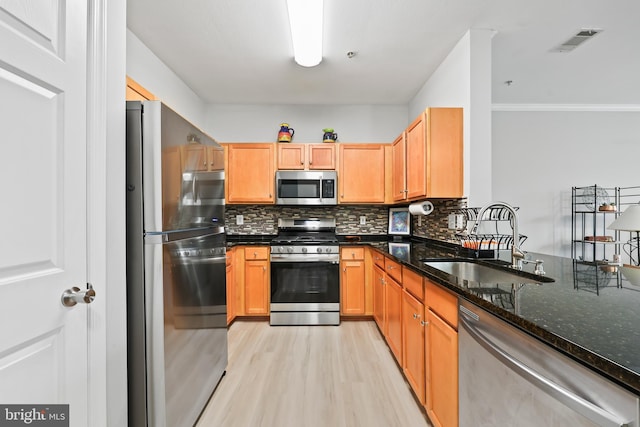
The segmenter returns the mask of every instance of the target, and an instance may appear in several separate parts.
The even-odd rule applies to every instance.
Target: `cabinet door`
[[[392,151],[392,197],[393,201],[401,201],[407,199],[406,172],[407,171],[406,164],[406,136],[404,132],[393,142],[391,153]]]
[[[403,324],[403,361],[402,365],[405,376],[412,387],[420,403],[424,405],[425,401],[425,331],[423,318],[424,308],[423,304],[405,290],[403,293],[403,308],[402,312]]]
[[[269,265],[267,260],[246,260],[245,265],[245,314],[250,315],[269,315]]]
[[[162,180],[163,202],[162,200],[163,210],[163,224],[166,229],[170,229],[176,221],[178,221],[182,174],[181,165],[181,155],[179,147],[170,147],[162,149],[162,167],[163,171]]]
[[[463,113],[461,108],[429,108],[426,113],[428,118],[427,141],[428,151],[427,196],[439,198],[458,198],[463,196]]]
[[[204,171],[208,170],[208,154],[206,145],[196,144],[191,144],[189,145],[185,145],[181,147],[182,151],[182,163],[184,171]]]
[[[305,150],[306,144],[301,144],[281,143],[277,145],[277,170],[300,170],[305,169],[305,161],[306,157]]]
[[[365,282],[364,261],[358,260],[353,261],[341,261],[341,314],[346,315],[365,315]]]
[[[411,123],[406,132],[406,196],[409,199],[421,198],[427,196],[427,168],[426,123],[426,113],[421,113],[419,117]]]
[[[227,295],[226,293],[227,311],[227,326],[235,319],[236,313],[235,309],[236,307],[235,301],[236,299],[236,291],[234,268],[234,250],[227,251],[226,272],[226,287]]]
[[[402,363],[402,287],[392,277],[386,274],[385,285],[386,327],[386,340],[400,366]]]
[[[383,334],[385,329],[384,322],[385,288],[384,275],[384,270],[377,265],[373,265],[373,317],[380,330]]]
[[[207,148],[208,170],[213,171],[220,170],[224,170],[224,150],[220,149],[221,148],[209,146]]]
[[[275,149],[273,144],[229,144],[228,149],[226,189],[227,193],[227,203],[274,203],[274,170],[275,162],[274,155]]]
[[[458,427],[458,342],[457,331],[430,310],[426,310],[427,321],[426,348],[427,359],[426,364],[426,408],[430,419],[436,427]]]
[[[312,144],[308,145],[308,168],[312,170],[335,170],[335,145],[328,143],[321,144]]]
[[[385,155],[384,144],[339,144],[339,203],[384,203],[385,175]]]

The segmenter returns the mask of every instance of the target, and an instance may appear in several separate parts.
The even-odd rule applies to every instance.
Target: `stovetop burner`
[[[279,234],[271,241],[272,253],[338,253],[338,242],[335,232],[335,218],[304,218],[302,219],[279,219],[278,224]]]

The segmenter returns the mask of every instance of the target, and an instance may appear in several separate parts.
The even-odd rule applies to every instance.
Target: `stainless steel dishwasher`
[[[460,427],[545,426],[619,426],[640,427],[639,420],[640,402],[637,396],[602,377],[571,359],[466,300],[460,297],[459,350],[459,412]]]

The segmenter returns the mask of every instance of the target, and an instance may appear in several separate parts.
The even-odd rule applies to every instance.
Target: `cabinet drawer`
[[[386,257],[385,262],[385,270],[388,275],[395,279],[398,283],[402,283],[402,266],[398,263]]]
[[[246,260],[267,260],[269,255],[269,247],[259,247],[245,247],[244,250]]]
[[[405,267],[402,267],[403,287],[421,302],[424,302],[424,291],[423,280],[422,276]]]
[[[426,304],[430,310],[439,315],[444,320],[457,330],[458,324],[458,298],[453,294],[447,291],[440,286],[428,280],[425,280],[425,294]]]
[[[372,255],[374,263],[383,270],[384,270],[385,266],[385,257],[381,253],[376,250],[372,250]]]
[[[346,247],[341,249],[341,260],[364,260],[364,253],[365,247]]]

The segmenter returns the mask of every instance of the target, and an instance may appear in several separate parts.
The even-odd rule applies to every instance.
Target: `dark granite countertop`
[[[619,286],[615,273],[607,273],[596,266],[576,265],[572,259],[528,252],[532,259],[542,259],[546,277],[553,278],[556,282],[537,284],[482,286],[478,284],[458,283],[456,277],[426,265],[420,260],[430,258],[461,258],[454,248],[422,241],[415,241],[399,245],[387,241],[368,244],[412,269],[422,273],[431,280],[442,285],[571,357],[640,396],[640,288],[622,281]],[[508,269],[510,261],[479,259],[474,262],[497,265]],[[532,264],[526,264],[522,270],[535,280]]]
[[[384,236],[359,236],[361,241],[347,241],[344,236],[337,236],[341,245],[368,245],[456,293],[640,396],[640,288],[623,282],[619,287],[615,274],[604,272],[596,266],[575,265],[572,259],[529,252],[527,258],[542,259],[546,276],[556,280],[550,283],[535,284],[534,266],[530,264],[525,265],[523,271],[530,273],[531,283],[520,285],[499,285],[483,286],[458,282],[456,277],[424,264],[423,259],[463,258],[458,246],[423,239],[393,241]],[[273,236],[228,236],[228,245],[268,245]],[[508,260],[478,259],[473,262],[496,265],[507,268]],[[508,252],[500,257],[509,257]]]

